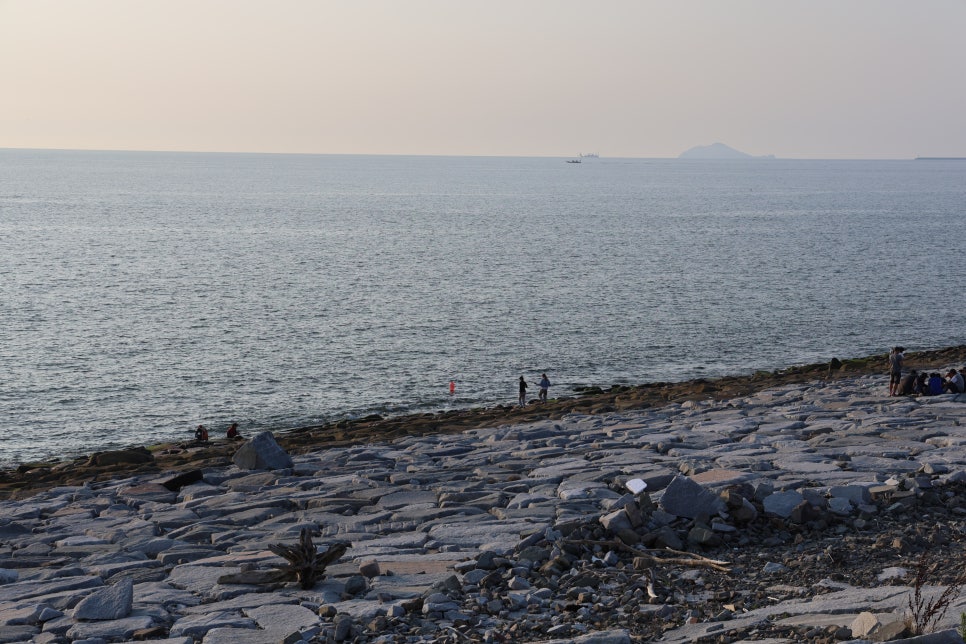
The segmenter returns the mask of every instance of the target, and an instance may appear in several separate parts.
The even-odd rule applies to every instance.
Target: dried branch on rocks
[[[235,584],[276,584],[297,581],[303,589],[310,589],[325,576],[324,571],[327,566],[340,558],[347,550],[349,545],[343,542],[332,543],[324,553],[319,553],[313,543],[310,530],[304,527],[300,533],[299,544],[292,546],[276,544],[268,546],[271,551],[286,560],[286,564],[277,565],[276,570],[264,571],[252,571],[223,576],[218,579],[218,583]]]
[[[679,565],[689,567],[705,567],[724,572],[729,572],[729,562],[709,559],[693,553],[664,549],[652,549],[642,550],[628,545],[618,540],[598,541],[581,539],[579,540],[565,540],[565,544],[608,546],[624,550],[635,555],[635,567],[642,568],[663,565]],[[679,555],[673,557],[666,555]]]

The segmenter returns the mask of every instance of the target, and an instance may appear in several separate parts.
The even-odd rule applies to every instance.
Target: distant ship
[[[581,159],[577,158],[579,159],[570,159],[566,160],[566,163],[574,163],[578,164],[581,163]]]
[[[580,152],[579,157],[584,158],[600,158],[598,153],[589,153],[585,154],[581,153]]]

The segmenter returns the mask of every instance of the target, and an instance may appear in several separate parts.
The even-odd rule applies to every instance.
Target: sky
[[[674,157],[694,146],[721,142],[748,153],[789,158],[903,158],[966,155],[966,0],[0,0],[0,148],[29,148],[359,154],[542,156]]]

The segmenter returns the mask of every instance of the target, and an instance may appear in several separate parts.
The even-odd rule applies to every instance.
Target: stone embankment
[[[883,377],[867,375],[784,385],[723,400],[690,400],[602,414],[580,413],[447,434],[419,435],[290,456],[264,434],[232,464],[173,473],[135,473],[124,478],[55,487],[0,503],[0,642],[86,642],[163,641],[184,643],[409,642],[791,642],[878,641],[913,637],[906,618],[922,618],[935,635],[910,641],[960,642],[955,633],[966,599],[950,594],[946,615],[932,621],[915,609],[914,590],[930,601],[963,578],[966,525],[966,395],[889,399]],[[269,547],[295,544],[306,527],[320,548],[343,542],[349,549],[306,591],[297,584],[235,583],[286,564]]]

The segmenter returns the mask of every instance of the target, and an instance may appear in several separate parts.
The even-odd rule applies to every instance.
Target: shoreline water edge
[[[732,399],[782,385],[888,373],[888,357],[885,353],[842,360],[833,357],[828,363],[817,363],[746,375],[672,382],[657,382],[634,386],[615,385],[607,389],[592,386],[570,396],[552,399],[545,402],[532,401],[524,407],[507,405],[385,417],[377,415],[274,432],[277,442],[290,454],[304,454],[332,448],[392,441],[400,437],[458,433],[474,429],[559,419],[569,414],[601,415],[689,401]],[[9,468],[0,468],[0,499],[24,498],[40,491],[63,485],[81,485],[101,482],[137,474],[163,473],[228,466],[243,437],[232,439],[216,439],[205,442],[183,441],[94,453],[70,459],[25,463]],[[938,349],[906,353],[906,369],[936,369],[966,366],[966,344]]]

